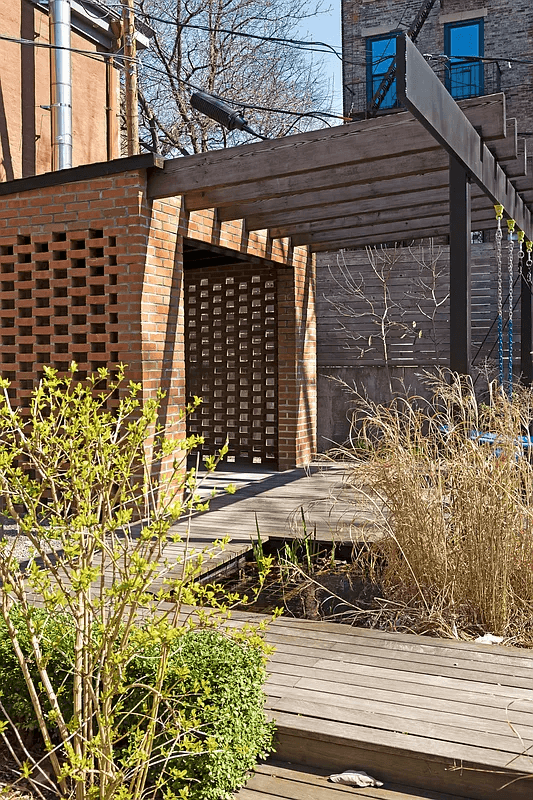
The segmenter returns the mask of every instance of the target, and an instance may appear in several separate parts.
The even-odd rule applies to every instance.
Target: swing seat
[[[469,434],[470,439],[482,445],[488,445],[492,446],[497,445],[498,435],[494,433],[472,430]],[[516,444],[519,449],[526,450],[533,447],[533,436],[519,436],[516,440]],[[438,428],[443,433],[449,433],[449,426],[443,425]],[[496,447],[495,454],[497,457],[502,452],[501,448]]]

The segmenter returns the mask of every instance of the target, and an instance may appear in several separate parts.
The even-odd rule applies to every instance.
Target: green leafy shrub
[[[150,782],[166,792],[196,800],[223,800],[244,782],[246,774],[260,758],[272,749],[273,725],[266,722],[264,710],[265,653],[260,641],[242,641],[214,630],[183,629],[172,639],[162,694],[157,736],[152,755],[154,765],[150,770]],[[152,693],[144,687],[154,685],[162,653],[161,644],[154,644],[146,628],[140,627],[135,632],[135,651],[126,667],[123,693],[112,708],[118,733],[117,746],[126,770],[140,731],[144,730]],[[52,684],[56,687],[62,713],[68,723],[72,723],[73,703],[74,623],[65,613],[52,617],[43,609],[33,609],[33,624],[39,632],[42,652]],[[25,680],[13,650],[6,625],[0,621],[0,698],[4,711],[21,731],[38,729]],[[34,681],[38,685],[39,675],[28,637],[21,635],[20,642]],[[45,691],[41,686],[39,697],[48,718],[51,712]]]
[[[202,562],[219,553],[224,540],[195,553],[190,550],[188,527],[184,539],[171,525],[181,516],[206,507],[198,495],[195,471],[185,471],[186,457],[197,443],[197,437],[186,438],[179,419],[168,430],[160,424],[162,393],[143,401],[140,384],[125,384],[122,366],[114,380],[104,368],[83,384],[75,380],[75,365],[64,379],[48,367],[33,395],[27,418],[11,406],[7,381],[0,379],[0,494],[7,516],[17,523],[17,535],[0,539],[0,735],[22,777],[29,779],[38,795],[43,787],[62,797],[80,800],[140,800],[146,796],[218,800],[237,787],[258,755],[271,747],[271,730],[263,718],[264,645],[258,625],[237,629],[226,625],[232,604],[238,600],[218,587],[201,585]],[[25,747],[21,734],[25,729],[37,731],[41,755],[46,754],[47,769]],[[30,561],[20,563],[18,546],[30,543]],[[204,462],[212,472],[224,450]]]

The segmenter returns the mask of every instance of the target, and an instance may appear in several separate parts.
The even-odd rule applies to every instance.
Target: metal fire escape
[[[394,59],[372,98],[369,102],[367,108],[367,116],[371,117],[375,116],[392,85],[396,76],[396,62]],[[415,43],[418,36],[436,1],[437,0],[423,0],[422,4],[414,20],[405,34]]]

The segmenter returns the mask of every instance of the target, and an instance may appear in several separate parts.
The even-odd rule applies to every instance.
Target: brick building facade
[[[199,390],[206,396],[191,429],[206,436],[206,450],[213,453],[229,434],[230,454],[236,461],[257,462],[284,469],[308,463],[316,449],[314,266],[306,248],[291,249],[285,240],[270,241],[264,232],[247,233],[239,223],[219,223],[214,212],[185,212],[182,198],[147,200],[147,175],[159,163],[151,156],[139,156],[0,184],[0,323],[2,374],[11,381],[10,393],[16,405],[27,409],[32,391],[46,363],[64,373],[73,359],[78,363],[80,379],[104,365],[113,370],[120,361],[128,365],[127,378],[141,383],[144,396],[153,396],[159,386],[167,392],[160,421],[173,431],[185,433],[180,413],[190,393],[190,365],[186,358],[186,339],[191,354],[192,330],[200,364]],[[268,274],[272,310],[254,290],[263,274]],[[215,287],[212,299],[223,314],[205,314],[203,306],[209,282]],[[227,394],[233,394],[232,413],[216,423],[220,406],[227,406]],[[184,294],[196,292],[198,314],[194,321]],[[277,318],[277,326],[264,321],[267,315]],[[206,258],[219,265],[210,268]],[[267,376],[262,361],[271,368]],[[266,363],[265,353],[274,356]]]
[[[50,26],[47,1],[42,0],[20,0],[13,3],[5,2],[2,6],[2,33],[4,38],[0,41],[0,60],[3,66],[0,81],[0,182],[48,172],[52,167]],[[120,32],[120,15],[90,0],[81,0],[71,6],[72,120],[73,147],[72,166],[113,159],[119,157],[119,73],[109,58],[98,57],[98,53],[108,53],[117,51]],[[148,46],[148,39],[141,31],[136,37],[140,48]]]
[[[459,96],[487,95],[499,91],[505,92],[508,115],[517,118],[519,135],[533,134],[533,114],[530,100],[533,83],[533,64],[518,63],[529,60],[533,47],[533,6],[525,0],[436,0],[416,41],[419,51],[432,57],[428,61],[444,82],[452,80],[455,69],[463,80],[463,89],[457,84],[452,94]],[[345,114],[356,117],[364,112],[370,95],[368,78],[371,71],[369,63],[369,46],[373,40],[385,39],[394,32],[407,30],[420,8],[422,0],[342,0],[343,77]],[[453,47],[453,33],[479,22],[479,55],[489,60],[478,69],[477,64],[462,64],[445,57]],[[455,47],[471,48],[474,55],[473,30],[469,30]],[[387,51],[386,56],[393,54],[393,47]],[[456,55],[470,55],[456,50]]]

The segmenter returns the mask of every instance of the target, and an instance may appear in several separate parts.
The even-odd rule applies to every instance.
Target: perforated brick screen
[[[187,395],[202,397],[203,403],[189,421],[189,432],[203,436],[206,442],[200,447],[203,453],[213,453],[225,443],[227,436],[229,443],[228,461],[277,464],[278,450],[276,274],[272,269],[248,265],[234,267],[193,269],[185,271],[186,318]]]
[[[118,363],[118,335],[116,241],[114,236],[105,236],[102,228],[72,231],[58,230],[49,234],[19,235],[9,243],[5,240],[0,249],[0,276],[1,304],[0,325],[2,340],[2,374],[11,381],[11,393],[23,408],[28,406],[32,389],[42,373],[44,365],[50,365],[63,373],[74,359],[79,367],[78,377],[83,378],[100,367]]]

